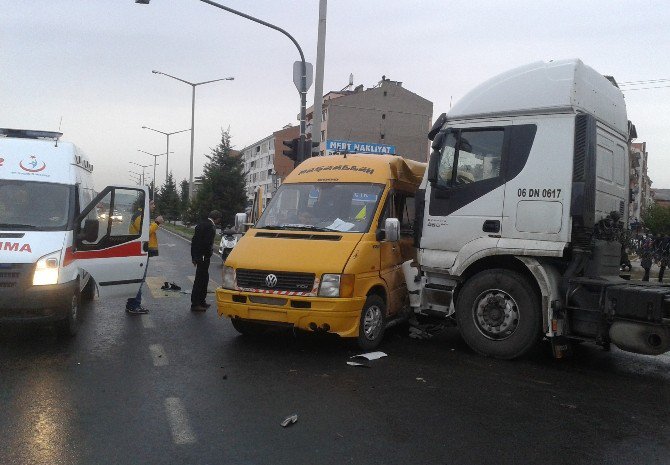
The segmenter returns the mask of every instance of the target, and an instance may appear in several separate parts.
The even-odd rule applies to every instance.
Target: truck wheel
[[[66,317],[56,323],[57,334],[62,337],[71,337],[75,336],[78,330],[79,322],[79,313],[81,298],[79,287],[79,284],[77,284],[74,292],[69,301]]]
[[[521,356],[533,348],[541,335],[541,306],[530,282],[520,274],[509,270],[494,269],[478,273],[467,281],[459,294],[456,306],[456,317],[460,333],[470,348],[483,355],[503,359],[513,359]]]
[[[373,294],[368,296],[362,310],[359,325],[359,334],[357,340],[359,347],[364,350],[371,350],[376,348],[381,343],[386,327],[386,306],[382,297]]]
[[[265,333],[266,329],[264,325],[248,321],[244,321],[234,317],[231,321],[233,327],[241,334],[247,336],[256,336]]]

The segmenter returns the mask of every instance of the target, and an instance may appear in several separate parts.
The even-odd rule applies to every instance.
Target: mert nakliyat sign
[[[340,140],[326,140],[326,149],[328,152],[351,153],[368,153],[372,154],[395,155],[396,151],[395,146],[382,144]]]

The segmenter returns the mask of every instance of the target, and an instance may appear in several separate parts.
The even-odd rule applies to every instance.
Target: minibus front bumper
[[[218,288],[216,291],[218,315],[271,325],[286,326],[308,331],[333,333],[345,338],[358,336],[361,311],[365,302],[365,297],[339,298],[310,297],[277,295],[269,295]]]

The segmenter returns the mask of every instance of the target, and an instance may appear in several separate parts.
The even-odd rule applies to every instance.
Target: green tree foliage
[[[180,198],[180,208],[182,213],[182,217],[185,217],[189,208],[189,181],[185,179],[180,182],[180,188],[179,192]]]
[[[205,218],[210,211],[215,209],[222,212],[222,226],[233,224],[235,214],[244,210],[246,204],[244,170],[243,163],[240,157],[233,154],[230,132],[222,130],[222,136],[219,145],[212,149],[211,155],[207,155],[208,162],[203,167],[202,185],[199,187],[189,215],[189,220],[194,222]]]
[[[175,221],[181,217],[181,201],[171,172],[170,172],[165,183],[156,194],[156,204],[158,212],[163,216],[166,221]]]
[[[653,204],[643,213],[642,218],[645,228],[655,234],[663,234],[667,235],[670,234],[670,207],[665,207],[657,204]]]

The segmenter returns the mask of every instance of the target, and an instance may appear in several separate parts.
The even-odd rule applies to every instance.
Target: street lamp
[[[229,77],[194,83],[185,80],[157,70],[152,70],[152,73],[159,74],[169,77],[186,84],[190,85],[192,88],[192,101],[191,136],[190,159],[189,189],[189,200],[193,200],[193,171],[194,149],[194,120],[195,98],[195,94],[196,86],[221,81],[229,80],[234,80],[234,77]]]
[[[186,129],[178,131],[172,132],[165,132],[145,126],[142,126],[143,129],[145,129],[160,133],[166,136],[167,140],[166,155],[166,180],[167,182],[169,163],[169,140],[170,136],[176,134],[188,131],[191,129]]]
[[[141,185],[143,184],[142,179],[142,175],[139,173],[129,170],[128,172],[132,175],[134,175],[138,177],[137,183],[139,184],[137,185]]]
[[[167,153],[157,154],[150,153],[140,149],[138,149],[138,151],[149,155],[153,157],[154,157],[153,174],[154,189],[152,191],[152,201],[155,195],[155,190],[156,170],[156,166],[158,165],[156,162],[158,157],[163,155],[167,155]]]
[[[129,163],[136,165],[142,168],[142,173],[141,175],[142,183],[145,184],[145,169],[151,166],[152,165],[144,165],[131,161]]]

